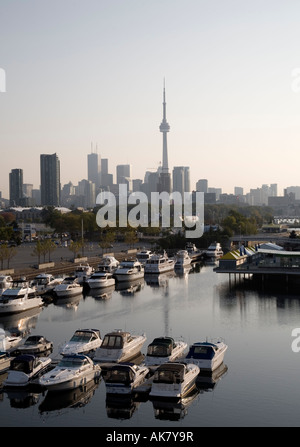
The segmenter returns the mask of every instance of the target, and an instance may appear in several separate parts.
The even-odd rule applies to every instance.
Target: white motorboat
[[[176,260],[175,264],[175,268],[183,268],[190,265],[192,261],[192,260],[187,251],[188,250],[179,250],[176,254],[175,258]]]
[[[182,340],[175,341],[172,337],[157,337],[148,345],[147,352],[145,359],[145,366],[155,366],[169,361],[171,362],[183,357],[184,353],[188,346],[187,343]]]
[[[24,344],[20,345],[14,350],[12,352],[13,355],[29,354],[38,355],[42,354],[49,353],[52,351],[53,347],[53,343],[45,338],[44,336],[38,335],[33,335],[29,337],[25,340]]]
[[[106,255],[108,256],[104,256],[101,262],[98,266],[98,271],[101,271],[110,273],[114,273],[114,271],[118,268],[120,263],[119,262],[114,256],[112,256]]]
[[[38,275],[37,275],[32,282],[31,285],[36,287],[37,292],[39,295],[53,292],[54,287],[62,283],[63,279],[64,278],[55,278],[52,274],[42,273]]]
[[[12,286],[13,280],[13,278],[9,275],[0,275],[0,297],[4,291]]]
[[[175,263],[174,259],[169,259],[165,251],[164,254],[154,254],[151,258],[146,261],[145,266],[145,273],[155,273],[157,274],[166,272],[174,269]]]
[[[31,384],[39,384],[39,378],[48,371],[51,367],[51,359],[48,357],[36,357],[33,355],[25,354],[15,357],[11,362],[10,368],[8,371],[8,375],[6,379],[3,383],[5,387],[24,387]]]
[[[94,271],[94,268],[92,267],[88,264],[80,264],[76,269],[74,273],[74,276],[78,279],[78,283],[81,284],[85,283]]]
[[[97,329],[77,329],[71,338],[62,348],[60,352],[62,356],[73,354],[89,354],[89,355],[93,354],[95,350],[101,346],[102,340],[100,335],[100,331]]]
[[[187,243],[186,248],[187,251],[189,255],[192,260],[192,262],[200,260],[200,259],[203,255],[203,251],[202,251],[196,247],[196,245],[192,243]]]
[[[152,257],[153,253],[149,250],[144,249],[142,250],[136,254],[137,260],[143,264],[144,266],[147,260],[148,260]]]
[[[109,394],[123,394],[127,395],[132,393],[139,386],[145,381],[148,376],[150,372],[146,366],[142,365],[138,365],[131,363],[119,363],[109,368],[105,376],[106,392]]]
[[[9,314],[22,312],[33,308],[43,306],[43,301],[41,297],[37,296],[36,287],[30,287],[29,282],[25,280],[17,280],[13,282],[11,287],[6,289],[0,297],[0,314]]]
[[[225,353],[228,347],[223,341],[219,341],[215,343],[207,342],[196,342],[190,346],[189,351],[184,360],[199,366],[201,370],[207,370],[212,371],[219,367],[224,359]]]
[[[173,362],[168,362],[159,366],[154,373],[153,381],[149,395],[150,398],[167,398],[171,399],[174,398],[179,399],[186,396],[195,388],[197,377],[201,369],[197,365]]]
[[[205,256],[210,260],[214,260],[218,259],[224,255],[222,254],[224,254],[222,249],[220,243],[215,242],[211,244],[205,252]]]
[[[100,347],[96,350],[94,358],[95,361],[104,362],[114,362],[118,363],[128,361],[132,359],[137,356],[140,352],[142,347],[146,340],[145,334],[141,335],[132,335],[131,333],[119,330],[116,330],[106,334]]]
[[[64,356],[63,358],[56,367],[41,377],[40,376],[39,384],[47,389],[51,391],[57,391],[74,389],[85,385],[93,380],[99,380],[101,372],[100,366],[95,364],[88,356],[75,354]]]
[[[57,297],[70,297],[81,294],[83,291],[83,286],[78,282],[78,278],[74,277],[66,277],[62,282],[62,283],[56,286],[55,286],[53,290]]]
[[[127,281],[139,279],[144,277],[144,267],[139,261],[135,260],[125,260],[120,263],[119,267],[115,270],[114,275],[116,279],[118,282],[123,281]]]
[[[110,273],[102,271],[95,271],[87,281],[87,285],[91,288],[100,288],[109,287],[115,285],[115,280],[112,273]]]

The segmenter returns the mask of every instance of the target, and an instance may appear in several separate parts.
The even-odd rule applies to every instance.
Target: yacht
[[[83,286],[78,282],[78,278],[74,277],[66,277],[62,282],[62,283],[56,286],[55,286],[53,290],[57,297],[73,297],[73,296],[81,294],[83,291]]]
[[[29,282],[25,280],[17,280],[12,282],[12,286],[4,291],[0,297],[0,314],[5,315],[22,312],[33,308],[43,306],[43,301],[41,297],[37,296],[36,287],[30,287]]]
[[[176,260],[175,264],[175,268],[182,268],[190,265],[192,260],[190,256],[189,255],[187,250],[179,250],[176,254],[175,258]]]
[[[31,384],[38,384],[38,381],[41,375],[45,374],[51,367],[51,359],[48,357],[36,357],[33,355],[26,354],[15,357],[11,362],[10,368],[8,371],[8,375],[6,379],[3,384],[6,387],[24,387]]]
[[[4,372],[9,369],[12,358],[11,358],[9,353],[6,350],[6,337],[5,332],[1,327],[0,329],[0,374],[2,374]]]
[[[135,260],[125,260],[120,263],[119,267],[115,270],[114,275],[116,279],[118,282],[123,281],[127,281],[139,279],[144,277],[144,267],[139,261]]]
[[[211,244],[205,252],[205,256],[210,260],[214,260],[218,259],[224,255],[222,254],[224,254],[222,249],[220,243],[215,242]]]
[[[171,399],[174,398],[179,399],[186,396],[195,388],[197,377],[201,369],[197,365],[173,362],[167,362],[169,363],[164,363],[158,367],[154,373],[153,381],[149,395],[150,398],[167,398]]]
[[[114,273],[114,271],[118,268],[120,263],[119,262],[114,256],[111,256],[107,255],[109,256],[104,256],[101,263],[99,263],[98,267],[98,271],[101,271],[110,273]]]
[[[201,370],[207,370],[212,371],[219,367],[223,361],[225,353],[228,347],[223,341],[219,341],[215,343],[207,342],[196,342],[190,346],[189,351],[184,360],[199,366]]]
[[[53,348],[53,343],[45,338],[44,336],[38,335],[33,335],[29,337],[25,340],[24,344],[18,346],[18,347],[11,353],[15,355],[28,354],[39,355],[39,354],[43,353],[51,352]]]
[[[81,284],[85,283],[94,271],[94,268],[92,267],[88,264],[80,264],[76,269],[74,273],[75,278],[79,279],[78,280],[78,283]]]
[[[106,392],[109,394],[119,394],[126,395],[130,394],[134,392],[135,388],[141,385],[145,381],[148,376],[150,372],[146,366],[142,365],[137,365],[133,363],[119,363],[109,368],[105,376]]]
[[[153,255],[151,251],[149,250],[144,249],[139,252],[138,252],[136,256],[138,261],[145,265],[146,261],[150,259],[152,256]]]
[[[147,352],[145,359],[145,366],[155,366],[170,361],[174,361],[179,358],[183,357],[184,353],[188,346],[187,343],[181,340],[176,341],[170,337],[158,337],[153,340],[152,343],[148,345]]]
[[[13,280],[11,276],[9,275],[0,275],[0,297],[4,291],[12,286]]]
[[[64,278],[56,278],[52,275],[50,274],[42,273],[38,275],[37,275],[32,282],[31,285],[36,287],[37,292],[39,295],[53,292],[54,287],[62,283],[63,279]]]
[[[53,391],[70,390],[83,386],[93,380],[95,381],[99,380],[101,372],[100,366],[95,364],[88,356],[82,355],[75,354],[64,356],[63,358],[56,367],[47,373],[40,377],[39,384],[49,390]]]
[[[87,281],[87,285],[91,288],[100,288],[109,287],[115,285],[115,280],[112,273],[101,271],[95,271]]]
[[[65,344],[60,352],[62,356],[73,354],[92,354],[95,350],[101,346],[102,340],[100,335],[100,331],[97,329],[77,329],[69,341]]]
[[[192,261],[193,262],[197,261],[201,259],[203,255],[203,251],[202,251],[196,247],[196,245],[192,243],[188,243],[186,246],[186,249]]]
[[[140,352],[142,347],[146,340],[146,335],[132,335],[131,333],[120,330],[116,330],[106,334],[100,347],[96,350],[94,358],[95,361],[104,362],[114,362],[118,363],[128,361],[132,359],[137,356]]]
[[[150,259],[146,261],[145,266],[145,273],[155,273],[157,274],[166,272],[174,269],[175,262],[173,259],[169,259],[165,251],[164,254],[154,254]]]

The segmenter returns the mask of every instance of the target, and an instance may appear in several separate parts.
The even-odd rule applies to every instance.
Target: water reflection
[[[176,401],[159,400],[159,399],[155,400],[151,400],[153,405],[155,419],[177,421],[184,418],[188,412],[188,408],[197,397],[199,394],[199,390],[195,386],[189,395]]]
[[[112,395],[106,394],[106,409],[107,417],[117,419],[130,419],[138,408],[141,402],[134,400],[133,396],[130,395],[128,396]]]

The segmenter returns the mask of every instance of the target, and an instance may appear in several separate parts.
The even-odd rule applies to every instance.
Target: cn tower
[[[165,191],[169,193],[171,192],[171,180],[169,172],[168,161],[167,137],[168,131],[169,133],[170,127],[166,119],[166,106],[165,83],[164,81],[163,96],[163,118],[159,128],[163,135],[163,153],[162,170],[160,174],[159,183],[159,192]]]

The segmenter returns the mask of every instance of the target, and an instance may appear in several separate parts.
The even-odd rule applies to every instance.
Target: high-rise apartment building
[[[12,170],[9,175],[9,188],[10,206],[18,206],[22,204],[23,192],[23,170],[21,169],[12,169]]]
[[[51,155],[47,154],[40,154],[40,168],[41,190],[41,206],[60,206],[60,162],[56,153]]]

